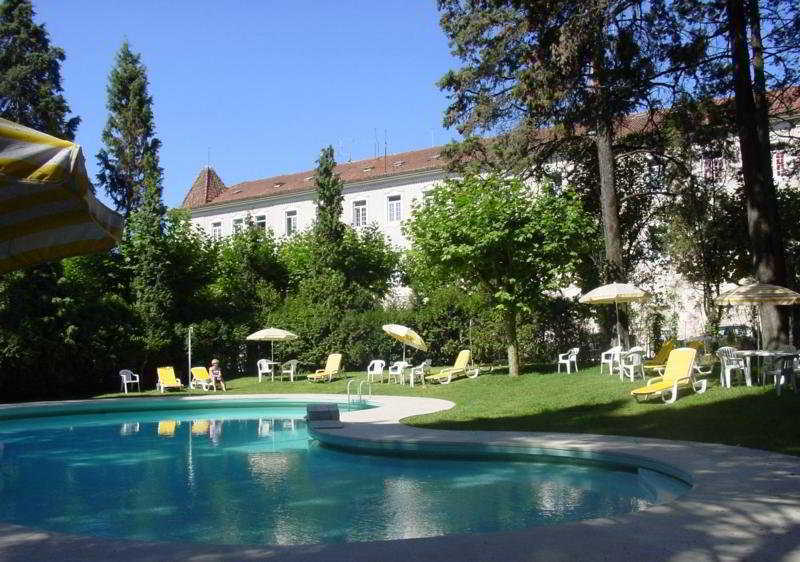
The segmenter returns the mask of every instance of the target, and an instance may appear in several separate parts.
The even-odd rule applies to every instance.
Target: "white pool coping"
[[[287,546],[262,545],[240,546],[118,540],[54,533],[0,522],[0,559],[5,560],[199,560],[301,560],[406,561],[413,560],[632,560],[800,560],[800,458],[765,451],[722,445],[626,437],[552,433],[429,430],[401,424],[402,418],[451,408],[453,403],[440,399],[385,396],[374,396],[370,400],[380,407],[341,414],[344,428],[316,430],[343,438],[377,443],[389,441],[473,444],[554,449],[604,455],[639,457],[670,466],[691,477],[693,489],[675,501],[623,516],[528,528],[520,531],[456,535],[387,541]],[[278,398],[294,401],[347,401],[343,394],[310,394],[216,395],[212,397],[192,396],[185,400],[253,398]],[[0,410],[32,404],[0,406]]]

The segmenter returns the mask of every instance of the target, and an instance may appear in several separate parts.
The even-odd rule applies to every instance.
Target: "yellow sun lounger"
[[[206,367],[200,366],[200,367],[191,367],[191,376],[189,384],[189,388],[201,388],[206,391],[210,388],[216,390],[215,384]]]
[[[338,353],[333,353],[328,356],[325,368],[317,370],[316,372],[307,376],[307,380],[318,382],[327,380],[332,381],[333,377],[341,373],[341,364],[342,354]]]
[[[697,393],[704,393],[707,386],[707,380],[694,380],[693,365],[697,350],[693,348],[679,348],[671,351],[660,376],[649,379],[646,386],[632,390],[631,394],[638,399],[642,397],[646,399],[653,395],[660,395],[665,403],[673,403],[677,398],[679,387],[690,387]]]
[[[454,364],[453,367],[443,369],[443,370],[435,374],[426,376],[426,380],[433,382],[438,382],[442,384],[447,384],[451,382],[453,378],[467,375],[467,369],[471,356],[471,350],[461,350],[458,355]]]
[[[169,366],[170,367],[161,367],[157,368],[157,372],[158,380],[156,384],[156,389],[164,393],[165,389],[173,388],[178,389],[182,389],[182,384],[180,380],[176,378],[173,367]]]

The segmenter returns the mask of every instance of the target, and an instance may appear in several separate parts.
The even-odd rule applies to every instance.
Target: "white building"
[[[316,218],[314,170],[245,182],[227,187],[212,168],[206,167],[201,171],[185,198],[182,206],[190,209],[193,223],[210,235],[227,236],[243,225],[248,214],[257,226],[271,229],[278,236],[287,236],[310,227]],[[400,227],[411,213],[413,202],[418,200],[439,181],[446,177],[440,157],[440,147],[426,149],[336,165],[336,170],[343,182],[343,221],[357,228],[375,222],[394,246],[403,249],[409,247]]]

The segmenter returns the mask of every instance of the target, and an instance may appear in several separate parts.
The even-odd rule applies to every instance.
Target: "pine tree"
[[[677,88],[693,98],[714,106],[720,105],[733,116],[723,134],[737,137],[741,158],[741,176],[754,275],[760,282],[786,286],[788,279],[785,253],[786,249],[772,170],[770,119],[778,121],[794,119],[793,105],[800,79],[796,64],[800,58],[800,7],[795,0],[674,0],[669,6],[674,16],[674,27],[683,33],[674,36],[667,51],[683,71],[674,78]],[[788,344],[789,310],[764,303],[761,307],[761,317],[766,345],[773,348]]]
[[[314,177],[317,190],[317,216],[314,228],[317,240],[317,264],[326,267],[332,268],[341,247],[345,229],[345,225],[341,221],[343,206],[342,183],[339,175],[334,172],[336,165],[333,146],[322,149],[318,162],[318,166]]]
[[[71,141],[80,121],[79,117],[66,118],[71,111],[62,93],[60,65],[65,59],[64,50],[50,45],[49,36],[44,24],[36,25],[33,21],[34,11],[29,0],[5,0],[0,6],[0,116],[15,122]]]
[[[115,65],[109,76],[107,107],[109,115],[102,137],[105,147],[98,152],[97,158],[100,171],[97,175],[97,180],[114,202],[117,210],[126,217],[141,205],[146,177],[156,177],[155,185],[161,190],[161,173],[158,152],[162,142],[156,137],[152,105],[154,101],[148,91],[148,81],[146,67],[142,64],[140,54],[132,52],[126,40],[117,54]]]

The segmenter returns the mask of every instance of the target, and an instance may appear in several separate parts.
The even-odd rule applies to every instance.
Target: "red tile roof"
[[[445,163],[438,157],[443,147],[433,147],[425,149],[382,156],[375,158],[338,164],[335,170],[345,184],[367,180],[396,176],[408,173],[442,169]],[[201,193],[193,195],[199,180],[204,176],[202,171],[183,203],[184,207],[195,208],[242,200],[255,199],[316,189],[313,178],[315,169],[306,171],[239,183],[222,190],[213,197],[204,200]]]
[[[194,208],[207,204],[212,201],[226,190],[226,186],[211,166],[206,166],[201,171],[193,183],[182,204],[183,207]]]

